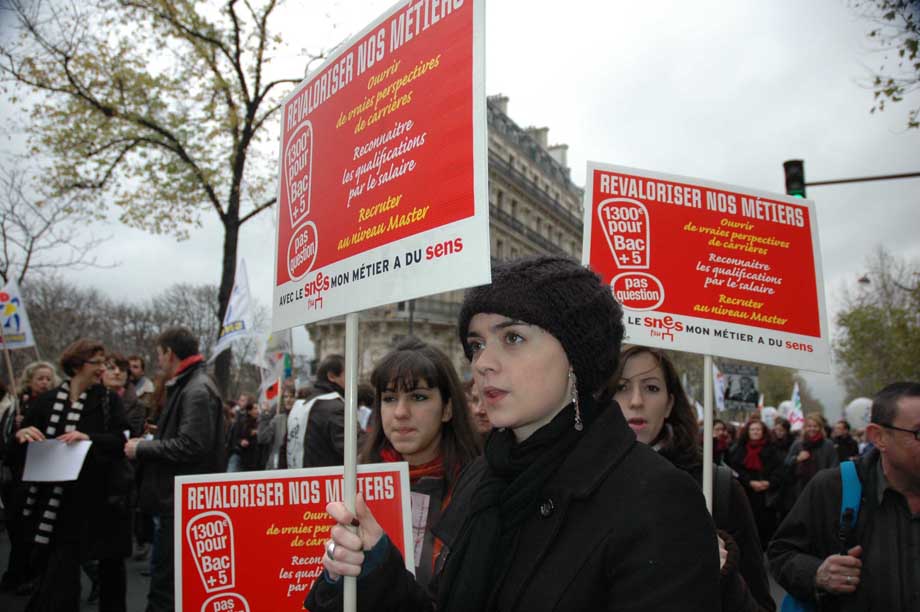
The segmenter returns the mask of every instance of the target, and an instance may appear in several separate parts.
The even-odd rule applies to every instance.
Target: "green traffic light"
[[[785,178],[786,193],[791,196],[802,198],[806,197],[805,187],[804,166],[803,160],[789,160],[783,163]]]

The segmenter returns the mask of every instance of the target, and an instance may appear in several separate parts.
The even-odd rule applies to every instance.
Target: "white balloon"
[[[770,406],[762,408],[764,409],[761,412],[761,418],[764,423],[768,428],[772,428],[774,425],[775,419],[778,413],[777,408]]]
[[[844,409],[844,414],[846,419],[854,430],[864,429],[870,421],[872,400],[864,397],[859,397],[851,401]]]
[[[794,406],[791,400],[784,400],[779,404],[778,409],[779,414],[784,418],[788,418],[788,413],[792,410]]]

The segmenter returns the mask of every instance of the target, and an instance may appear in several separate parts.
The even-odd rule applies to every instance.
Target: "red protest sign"
[[[828,372],[829,356],[822,277],[813,202],[695,179],[593,163],[589,165],[585,212],[585,257],[592,268],[600,274],[624,308],[628,342],[818,371]]]
[[[482,0],[456,0],[438,3],[400,3],[350,41],[298,87],[282,106],[273,328],[280,329],[392,302],[488,282],[489,261]]]
[[[309,588],[322,571],[322,556],[333,522],[325,511],[326,503],[342,499],[342,467],[189,476],[176,478],[175,570],[177,611],[217,612],[254,610],[301,610]],[[413,571],[413,541],[407,463],[359,465],[357,484],[375,517],[404,556],[407,569]]]

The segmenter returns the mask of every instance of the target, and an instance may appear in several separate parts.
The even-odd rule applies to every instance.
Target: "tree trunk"
[[[237,217],[226,216],[223,223],[225,236],[223,252],[221,282],[219,289],[219,308],[217,325],[220,330],[229,301],[234,282],[237,264],[237,255],[239,231],[240,225]],[[226,397],[229,390],[229,382],[232,353],[231,347],[220,354],[215,363],[215,381],[222,396]]]

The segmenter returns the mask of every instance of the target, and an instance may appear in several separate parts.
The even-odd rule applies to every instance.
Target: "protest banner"
[[[11,278],[0,290],[0,327],[0,346],[10,349],[15,349],[31,347],[35,345],[31,327],[19,287],[15,279]]]
[[[731,185],[589,162],[585,202],[584,260],[607,282],[625,310],[626,342],[821,372],[829,372],[829,346],[820,255],[813,202]]]
[[[287,98],[282,108],[272,329],[277,330],[395,302],[485,283],[490,281],[484,75],[484,22],[482,0],[455,0],[448,2],[400,2],[334,53]]]
[[[790,424],[790,431],[797,432],[803,429],[805,419],[801,399],[799,384],[795,382],[793,387],[790,405],[786,418]]]
[[[213,349],[210,361],[214,361],[220,353],[227,349],[237,340],[250,336],[253,332],[251,300],[248,276],[246,269],[245,260],[241,259],[237,268],[234,283],[225,313],[217,343]]]
[[[324,547],[334,522],[325,511],[326,503],[341,500],[343,468],[338,467],[176,477],[175,512],[176,519],[175,540],[176,562],[175,603],[179,612],[260,611],[302,610],[304,599],[315,579],[321,575]],[[413,555],[415,544],[409,498],[408,465],[401,463],[359,465],[357,484],[374,516],[403,555],[408,571],[414,571]]]

